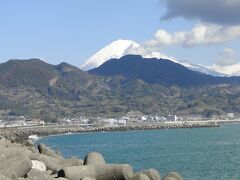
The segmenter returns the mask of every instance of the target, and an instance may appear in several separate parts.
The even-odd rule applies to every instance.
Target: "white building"
[[[127,122],[125,119],[121,119],[119,120],[118,121],[118,125],[125,126],[126,126]]]
[[[234,113],[228,113],[227,116],[229,118],[234,118]]]
[[[117,124],[119,122],[115,119],[110,118],[108,119],[103,119],[99,120],[102,122],[100,123],[103,123],[109,126],[113,126]]]
[[[168,115],[167,120],[172,121],[177,121],[178,119],[177,115]]]
[[[147,116],[141,116],[141,121],[147,121]]]

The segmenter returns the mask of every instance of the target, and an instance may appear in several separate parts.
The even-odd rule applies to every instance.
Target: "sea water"
[[[137,171],[148,168],[154,168],[158,170],[162,176],[168,172],[173,171],[177,171],[186,179],[199,180],[197,179],[210,180],[240,179],[240,125],[224,125],[219,128],[207,128],[185,129],[151,130],[118,132],[103,132],[85,133],[44,137],[36,143],[44,143],[52,148],[60,150],[65,157],[72,156],[77,156],[83,159],[88,152],[96,151],[102,153],[108,163],[127,163],[133,166],[134,170]]]

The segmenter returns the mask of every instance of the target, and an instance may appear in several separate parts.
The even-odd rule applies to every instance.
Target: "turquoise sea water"
[[[103,154],[108,163],[129,163],[136,171],[147,168],[154,168],[158,170],[162,176],[170,171],[177,171],[186,179],[198,180],[196,179],[211,180],[219,179],[224,180],[231,180],[240,179],[240,125],[225,125],[219,128],[185,129],[154,130],[142,131],[114,132],[108,132],[88,133],[65,135],[55,136],[51,136],[40,139],[37,143],[41,142],[46,144],[53,148],[58,149],[62,152],[64,156],[78,156],[83,159],[86,154],[91,151],[97,151]]]

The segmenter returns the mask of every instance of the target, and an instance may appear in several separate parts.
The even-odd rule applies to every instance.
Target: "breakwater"
[[[169,124],[162,123],[160,124],[154,124],[130,125],[124,126],[106,127],[83,127],[79,125],[58,125],[30,127],[22,127],[8,128],[0,129],[0,135],[6,137],[6,138],[15,142],[20,142],[27,141],[29,136],[32,135],[43,136],[54,135],[70,133],[92,132],[107,131],[121,131],[142,130],[150,130],[167,129],[188,128],[210,128],[219,127],[219,125],[212,123],[203,123],[181,124],[177,124],[173,123]]]

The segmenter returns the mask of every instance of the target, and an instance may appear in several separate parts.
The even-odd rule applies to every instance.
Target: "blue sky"
[[[219,54],[226,48],[229,48],[238,54],[240,45],[238,34],[225,40],[215,43],[195,40],[194,45],[186,46],[182,45],[190,38],[175,42],[174,32],[187,32],[192,30],[197,24],[206,23],[209,29],[209,23],[213,24],[217,24],[222,27],[227,28],[238,25],[238,23],[225,25],[224,23],[213,20],[206,20],[206,18],[193,14],[191,18],[183,13],[179,15],[173,12],[178,10],[172,9],[170,0],[168,4],[163,1],[153,0],[74,0],[0,0],[0,62],[4,62],[10,59],[26,59],[34,57],[38,57],[43,59],[52,64],[57,64],[64,61],[78,66],[97,51],[117,39],[128,39],[143,44],[154,38],[154,34],[160,29],[165,31],[174,36],[168,45],[161,42],[155,43],[154,48],[167,55],[172,56],[180,60],[188,60],[192,62],[209,65],[215,63]],[[161,19],[167,12],[171,12],[171,18]]]

